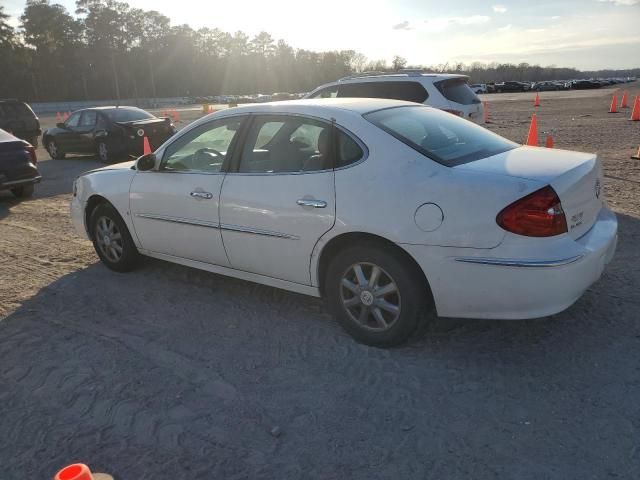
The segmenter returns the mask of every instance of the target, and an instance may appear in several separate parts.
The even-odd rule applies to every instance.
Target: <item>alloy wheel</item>
[[[399,289],[393,278],[382,268],[372,263],[357,263],[349,267],[344,273],[341,280],[340,290],[342,305],[352,320],[365,329],[378,332],[390,329],[397,321],[401,312],[401,298]]]
[[[108,156],[108,151],[107,146],[106,144],[102,142],[98,144],[98,153],[99,159],[103,162],[107,162],[109,157]]]
[[[95,232],[96,242],[101,253],[110,261],[116,263],[121,259],[123,252],[123,241],[121,233],[118,228],[117,224],[110,218],[105,216],[101,216],[96,223]]]
[[[57,156],[57,146],[54,141],[50,141],[47,146],[47,149],[51,157],[51,158],[55,159]]]

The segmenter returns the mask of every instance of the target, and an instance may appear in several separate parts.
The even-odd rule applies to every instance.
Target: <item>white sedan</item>
[[[520,146],[470,122],[426,106],[394,100],[344,98],[285,102],[238,107],[208,115],[179,132],[155,152],[133,161],[86,173],[75,180],[71,210],[75,229],[93,241],[98,256],[108,268],[121,272],[133,269],[140,254],[309,295],[322,296],[343,327],[361,343],[386,347],[404,342],[433,308],[439,316],[506,319],[522,319],[548,316],[568,308],[599,278],[617,246],[617,219],[603,201],[601,163],[594,154]]]

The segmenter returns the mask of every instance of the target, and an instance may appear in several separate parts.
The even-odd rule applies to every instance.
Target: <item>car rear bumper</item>
[[[13,177],[9,177],[4,174],[0,174],[0,191],[38,183],[43,179],[34,166],[35,174],[31,174],[28,176],[21,176],[17,178]]]
[[[605,267],[613,257],[617,242],[617,220],[614,213],[604,207],[592,228],[579,239],[571,242],[571,250],[564,250],[562,254],[543,258],[530,258],[524,249],[519,256],[513,256],[513,249],[509,249],[510,256],[500,255],[501,247],[488,250],[474,250],[463,252],[459,249],[454,249],[456,254],[438,258],[424,252],[431,247],[402,245],[415,257],[429,280],[439,316],[447,317],[503,319],[522,319],[543,317],[563,311],[569,307],[594,283],[599,279]]]

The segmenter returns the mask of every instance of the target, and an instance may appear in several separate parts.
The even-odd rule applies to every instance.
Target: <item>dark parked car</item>
[[[23,102],[13,99],[11,100],[0,100],[0,128],[28,142],[33,146],[37,148],[38,144],[38,140],[41,133],[41,129],[39,120],[29,105]]]
[[[10,190],[17,197],[30,197],[34,191],[34,184],[39,182],[41,178],[36,166],[37,160],[35,149],[31,144],[1,129],[0,130],[0,191],[5,190]]]
[[[575,89],[592,89],[601,88],[602,84],[596,81],[586,80],[578,80],[573,82],[572,88]]]
[[[495,85],[496,92],[500,93],[505,92],[524,92],[530,90],[532,84],[523,82],[511,81],[505,81],[507,82],[497,83]]]
[[[533,87],[533,90],[538,91],[552,91],[559,90],[560,86],[555,82],[552,82],[548,81],[546,82],[540,82],[536,83]]]
[[[146,111],[133,107],[97,107],[77,111],[71,114],[64,123],[58,123],[55,128],[47,129],[43,135],[43,143],[52,159],[63,159],[67,153],[80,154],[96,154],[100,161],[107,163],[126,160],[130,156],[140,156],[143,152],[143,137],[147,137],[152,149],[157,148],[177,131],[169,118],[159,118]]]

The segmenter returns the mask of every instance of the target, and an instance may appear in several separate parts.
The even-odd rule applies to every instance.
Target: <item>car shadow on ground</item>
[[[620,214],[620,249],[603,278],[566,312],[546,319],[526,321],[435,320],[423,334],[402,348],[383,350],[356,344],[325,311],[320,300],[151,259],[131,274],[117,274],[96,263],[49,284],[0,323],[0,460],[10,472],[34,472],[46,479],[65,463],[82,460],[119,478],[182,478],[188,469],[192,477],[227,478],[231,476],[304,478],[421,478],[434,470],[441,478],[462,478],[472,470],[475,478],[492,478],[498,463],[503,478],[605,478],[606,472],[637,479],[637,431],[629,419],[638,418],[640,325],[637,320],[640,253],[636,246],[640,233],[639,220]]]

